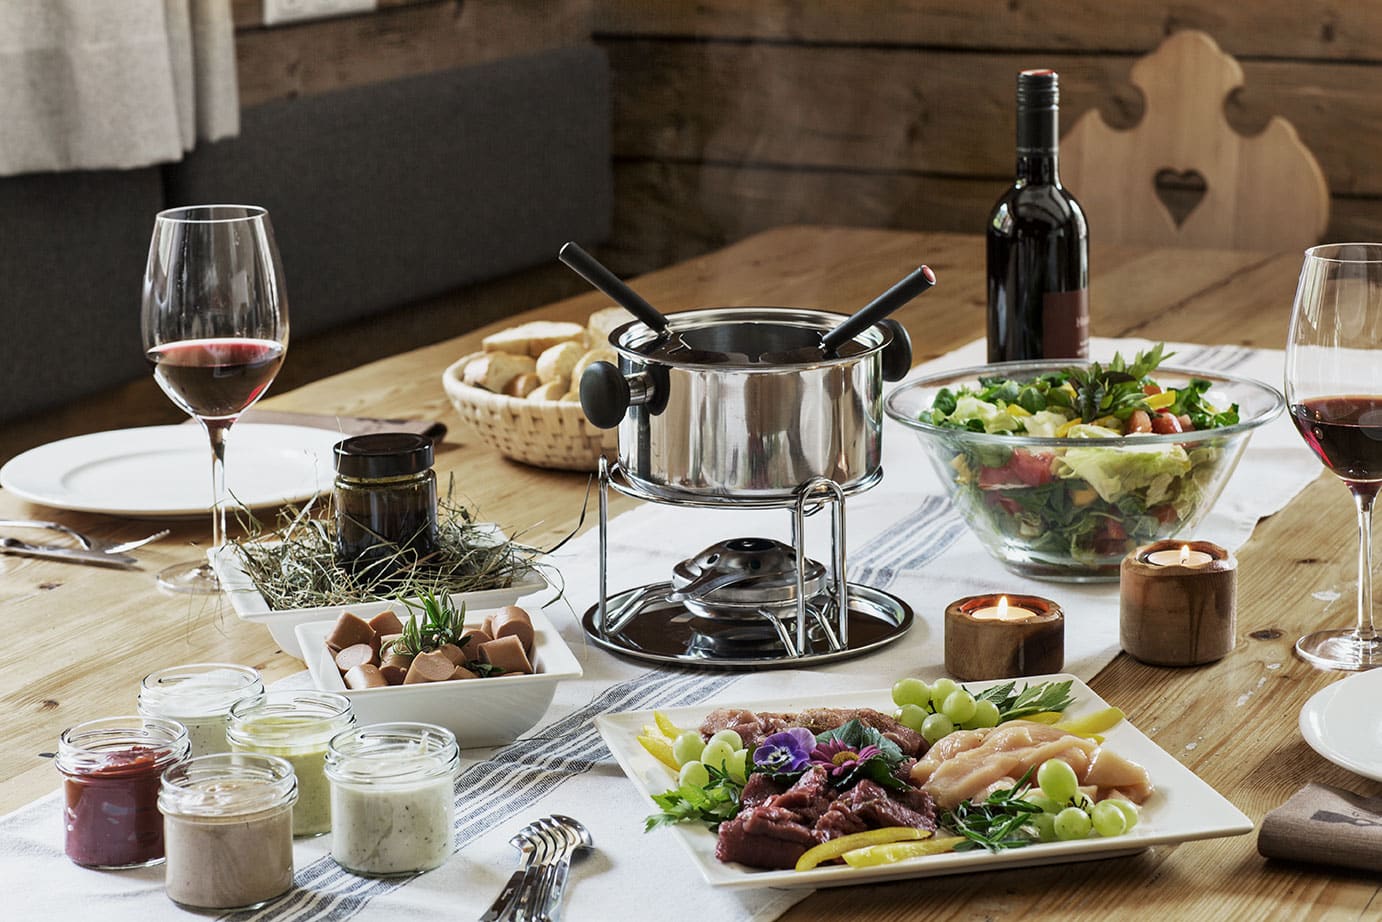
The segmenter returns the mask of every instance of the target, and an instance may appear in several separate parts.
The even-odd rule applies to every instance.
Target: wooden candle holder
[[[1034,611],[1036,616],[1018,620],[979,620],[973,617],[974,612],[997,605],[999,594],[988,594],[962,598],[947,606],[945,614],[945,663],[947,672],[957,680],[972,681],[1018,677],[1060,672],[1064,665],[1064,614],[1056,603],[1044,598],[1022,595],[1006,595],[1010,606]]]
[[[1123,559],[1120,570],[1120,642],[1123,649],[1141,662],[1162,666],[1192,666],[1216,661],[1232,650],[1235,640],[1236,599],[1236,560],[1230,552],[1210,542],[1198,541],[1164,540],[1141,547]],[[1161,551],[1177,551],[1184,546],[1209,555],[1213,559],[1198,566],[1160,565],[1149,562],[1147,557]]]

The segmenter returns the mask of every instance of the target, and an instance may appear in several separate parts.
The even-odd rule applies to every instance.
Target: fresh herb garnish
[[[1034,686],[1025,684],[1020,691],[1015,691],[1016,683],[1010,682],[990,687],[975,695],[976,700],[990,700],[998,707],[1000,723],[1025,717],[1038,713],[1063,711],[1075,701],[1070,692],[1072,681],[1068,680],[1060,683],[1044,683]]]
[[[834,729],[817,735],[817,746],[810,756],[811,763],[825,765],[831,774],[830,784],[839,790],[844,790],[867,778],[883,786],[899,790],[906,790],[910,786],[892,774],[904,757],[900,748],[876,730],[855,718]]]
[[[706,764],[710,780],[703,785],[684,784],[652,797],[662,811],[645,818],[645,832],[664,826],[693,822],[704,822],[713,832],[723,822],[733,818],[739,811],[742,786],[733,780],[726,771]]]
[[[417,603],[405,599],[404,604],[413,611],[404,625],[400,637],[392,644],[392,649],[399,654],[411,656],[435,650],[448,643],[464,646],[468,639],[464,634],[465,603],[458,610],[449,596],[437,596],[424,591],[418,597]],[[422,622],[417,621],[419,611],[423,616]]]
[[[964,800],[952,810],[944,813],[941,818],[941,824],[964,836],[968,841],[956,847],[956,852],[982,846],[991,852],[1028,845],[1037,839],[1036,833],[1027,826],[1031,818],[1043,812],[1041,807],[1023,798],[1030,788],[1030,779],[1034,769],[1029,768],[1014,787],[996,791],[979,804]]]
[[[1068,379],[1076,391],[1072,406],[1078,417],[1087,422],[1109,416],[1124,418],[1134,409],[1145,405],[1147,396],[1142,388],[1150,382],[1150,373],[1172,354],[1164,354],[1164,343],[1159,343],[1148,352],[1139,352],[1130,364],[1117,352],[1106,367],[1095,361],[1085,368],[1073,367],[1067,370]]]

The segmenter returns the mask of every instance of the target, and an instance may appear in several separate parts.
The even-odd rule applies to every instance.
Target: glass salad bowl
[[[929,421],[938,398],[948,411],[960,389],[994,392],[996,379],[1055,382],[1068,369],[1089,370],[1089,364],[1067,360],[1005,363],[933,374],[904,383],[886,398],[887,415],[915,432],[950,497],[988,552],[1018,574],[1043,579],[1077,582],[1117,581],[1122,557],[1139,545],[1183,534],[1189,536],[1213,506],[1242,455],[1252,431],[1280,414],[1285,400],[1275,388],[1247,378],[1167,366],[1149,373],[1164,394],[1153,403],[1171,400],[1171,394],[1193,394],[1200,423],[1236,405],[1238,414],[1216,419],[1220,426],[1160,434],[1142,432],[1119,435],[1098,425],[1068,424],[1054,414],[1036,418],[1022,405],[1037,408],[1020,385],[994,401],[970,402],[952,411],[956,420],[983,416],[968,429]],[[1127,426],[1125,406],[1121,424],[1106,416],[1108,427]],[[1028,425],[1047,434],[1038,436],[1019,431]]]

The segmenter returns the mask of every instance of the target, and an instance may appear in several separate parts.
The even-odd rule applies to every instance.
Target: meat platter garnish
[[[1001,713],[997,725],[979,727],[966,722],[929,743],[926,735],[878,709],[813,708],[791,713],[723,708],[708,713],[698,729],[684,731],[658,712],[657,727],[647,726],[638,741],[676,774],[676,785],[653,798],[660,810],[646,819],[646,830],[686,822],[703,824],[716,833],[716,858],[751,868],[807,870],[833,861],[865,867],[946,851],[982,848],[994,851],[1051,841],[1122,835],[1139,820],[1139,807],[1154,791],[1145,769],[1106,750],[1099,735],[1123,717],[1115,708],[1075,720],[1064,720],[1061,711]],[[1003,690],[1009,703],[1019,697],[1071,704],[1065,689]]]

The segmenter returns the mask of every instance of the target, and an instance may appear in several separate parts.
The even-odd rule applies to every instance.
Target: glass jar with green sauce
[[[138,695],[138,710],[145,716],[160,717],[179,722],[188,730],[191,756],[226,752],[230,749],[226,736],[227,715],[232,706],[240,700],[256,698],[264,693],[264,685],[258,672],[251,667],[225,663],[196,663],[171,667],[151,673],[142,680]]]
[[[233,751],[279,756],[290,763],[297,778],[298,798],[293,810],[294,836],[317,836],[331,831],[332,821],[329,787],[324,772],[326,749],[331,738],[356,724],[349,700],[341,695],[323,692],[278,690],[267,692],[264,696],[239,702],[230,710],[227,737]]]
[[[335,557],[339,565],[357,572],[388,574],[426,562],[438,549],[436,476],[432,470],[433,444],[427,437],[405,433],[377,433],[344,439],[334,447],[336,476],[334,484]]]
[[[255,909],[289,890],[293,882],[293,833],[292,810],[297,797],[297,784],[293,768],[285,759],[254,753],[218,753],[194,758],[163,773],[157,806],[163,815],[166,859],[165,889],[169,898],[179,905],[196,910]]]
[[[331,740],[326,760],[333,809],[332,856],[346,870],[368,876],[387,876],[417,873],[441,866],[454,851],[455,777],[460,758],[454,734],[438,725],[400,722],[371,725],[343,732]]]

